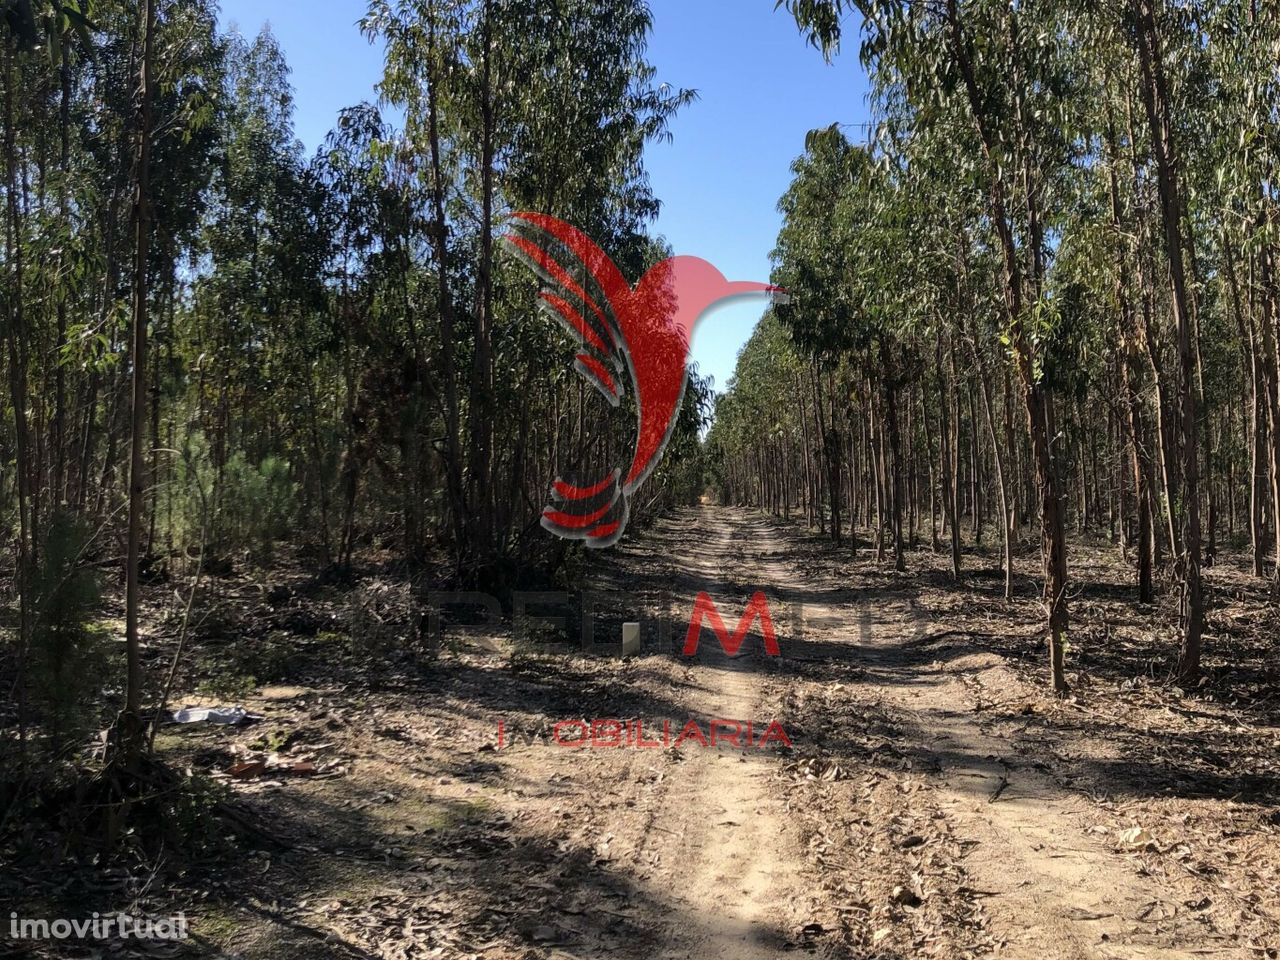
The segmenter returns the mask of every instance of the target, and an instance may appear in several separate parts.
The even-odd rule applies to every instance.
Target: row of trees
[[[963,525],[979,540],[989,521],[1000,531],[1008,591],[1012,552],[1025,522],[1039,521],[1052,686],[1065,691],[1063,647],[1069,624],[1067,528],[1107,529],[1134,564],[1137,601],[1152,601],[1160,569],[1168,569],[1180,597],[1179,675],[1189,683],[1199,678],[1204,611],[1202,572],[1222,543],[1247,530],[1254,573],[1280,584],[1280,292],[1276,286],[1279,17],[1265,5],[1204,0],[1124,0],[1084,4],[1047,0],[788,0],[801,30],[824,51],[835,49],[847,11],[863,17],[862,56],[873,78],[878,125],[867,145],[852,145],[837,127],[811,133],[785,198],[774,280],[794,294],[748,343],[711,435],[727,496],[786,509],[800,501],[835,538],[871,519],[882,556],[887,542],[900,569],[924,510],[950,534],[952,568],[959,575]]]
[[[632,424],[589,395],[571,368],[572,346],[538,308],[536,277],[495,247],[511,209],[534,209],[566,219],[595,237],[633,281],[666,252],[646,231],[658,208],[643,168],[643,152],[693,94],[659,85],[644,55],[651,17],[641,0],[568,0],[555,5],[509,0],[372,0],[360,28],[387,52],[379,102],[344,109],[322,147],[308,158],[293,133],[289,67],[269,31],[251,40],[220,30],[213,0],[6,0],[0,7],[4,110],[3,305],[9,394],[0,431],[0,510],[11,525],[20,621],[3,661],[5,726],[22,732],[47,729],[55,708],[39,670],[52,665],[87,688],[66,699],[84,705],[115,683],[92,668],[88,571],[123,567],[128,586],[126,691],[120,733],[130,755],[142,739],[142,706],[153,698],[139,658],[140,588],[148,576],[184,574],[265,556],[286,535],[325,568],[347,575],[361,542],[389,547],[409,565],[443,556],[450,579],[499,587],[555,568],[567,548],[537,527],[549,484],[623,437]],[[694,376],[672,446],[639,517],[700,491],[699,445],[709,386]],[[388,103],[404,121],[394,130],[380,111]]]

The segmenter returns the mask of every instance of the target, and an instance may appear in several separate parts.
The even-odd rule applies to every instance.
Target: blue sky
[[[867,84],[853,49],[829,65],[801,39],[786,11],[774,11],[773,0],[650,0],[655,22],[648,55],[663,83],[697,90],[701,98],[673,121],[673,143],[652,145],[647,161],[654,190],[664,206],[656,228],[679,254],[695,254],[714,262],[730,280],[768,280],[770,253],[780,224],[776,206],[790,179],[789,164],[802,150],[807,131],[836,122],[858,124],[868,121]],[[370,98],[381,71],[381,52],[367,44],[355,25],[367,5],[361,0],[222,0],[223,19],[251,35],[269,21],[292,67],[297,107],[296,132],[310,152],[320,143],[341,108]],[[712,311],[701,321],[695,336],[692,358],[724,388],[739,352],[761,314],[761,304],[737,303]],[[848,129],[851,140],[865,136],[862,128]]]

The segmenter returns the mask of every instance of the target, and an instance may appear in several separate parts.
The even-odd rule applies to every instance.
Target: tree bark
[[[154,38],[156,26],[156,0],[145,0],[143,8],[143,45],[138,115],[136,168],[132,355],[131,450],[129,495],[129,515],[126,569],[126,694],[120,734],[126,769],[135,771],[143,741],[141,718],[142,686],[143,682],[139,633],[140,571],[143,512],[146,486],[144,449],[147,432],[147,337],[149,294],[148,286],[151,233],[150,182],[154,53]]]
[[[482,8],[480,84],[481,108],[480,178],[481,200],[480,248],[477,275],[477,301],[473,316],[474,347],[469,412],[471,450],[468,483],[470,493],[471,549],[483,563],[487,561],[493,548],[492,537],[493,524],[491,486],[494,403],[492,343],[493,301],[493,222],[495,143],[495,100],[493,60],[493,6],[491,0],[485,0]]]
[[[882,381],[884,385],[884,399],[891,463],[890,501],[895,571],[906,572],[902,524],[902,457],[898,405],[899,384],[890,361],[888,349],[882,339],[880,347]]]
[[[1001,249],[1006,307],[1015,361],[1022,387],[1041,506],[1042,555],[1045,578],[1044,596],[1048,611],[1050,678],[1054,692],[1063,693],[1067,690],[1064,661],[1064,642],[1069,623],[1067,599],[1067,559],[1062,510],[1051,449],[1048,410],[1043,386],[1036,375],[1034,352],[1023,325],[1023,273],[1008,212],[1002,174],[992,155],[994,138],[985,121],[988,102],[980,94],[955,0],[947,0],[946,6],[954,57],[960,70],[989,175],[989,200],[991,217]]]
[[[1164,231],[1178,349],[1182,480],[1180,573],[1183,581],[1182,637],[1178,671],[1183,682],[1194,682],[1199,677],[1203,620],[1200,526],[1197,392],[1194,380],[1195,354],[1184,263],[1182,201],[1178,178],[1178,160],[1173,138],[1160,41],[1151,0],[1133,0],[1137,43],[1143,81],[1142,92],[1150,128]]]
[[[16,655],[18,723],[22,768],[26,769],[27,720],[26,663],[30,644],[32,617],[30,592],[33,560],[31,501],[31,482],[30,432],[27,416],[28,369],[27,360],[22,213],[18,192],[18,167],[14,97],[18,79],[14,52],[7,48],[5,54],[5,137],[7,205],[6,260],[10,281],[7,333],[9,390],[15,418],[16,464],[15,486],[18,498],[19,530],[16,581],[19,604],[19,629]]]
[[[1132,301],[1127,256],[1121,255],[1116,279],[1116,294],[1120,307],[1120,348],[1118,352],[1128,445],[1130,452],[1135,503],[1138,516],[1137,543],[1137,572],[1139,603],[1150,603],[1154,600],[1153,569],[1154,536],[1149,457],[1144,454],[1145,432],[1140,395],[1135,382],[1138,367],[1137,328]],[[1118,159],[1112,125],[1108,121],[1109,187],[1112,221],[1118,235],[1123,235],[1124,221],[1119,192],[1119,182],[1116,167]]]
[[[441,349],[445,429],[444,473],[455,544],[455,573],[461,573],[462,555],[466,549],[467,505],[463,488],[459,406],[458,402],[455,316],[451,285],[442,152],[439,125],[439,96],[436,72],[439,68],[438,38],[434,12],[432,7],[428,19],[428,39],[427,58],[431,74],[427,81],[428,135],[432,176],[431,200],[433,221],[431,234],[436,271],[436,298],[441,330]]]

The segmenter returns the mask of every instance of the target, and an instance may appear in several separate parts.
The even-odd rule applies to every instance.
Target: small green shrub
[[[207,441],[200,431],[192,431],[185,437],[179,453],[177,508],[175,512],[175,542],[182,551],[193,553],[203,543],[210,558],[224,558],[246,552],[262,563],[270,559],[274,542],[288,534],[296,510],[298,485],[291,479],[291,466],[281,458],[268,456],[255,466],[240,452],[234,453],[220,471],[213,465]]]
[[[274,541],[287,534],[295,503],[296,486],[290,478],[290,466],[278,457],[266,457],[256,468],[246,460],[241,453],[236,453],[225,467],[219,489],[217,518],[220,537],[231,549],[247,550],[259,560],[269,560]]]
[[[96,571],[83,565],[82,559],[93,535],[87,524],[71,511],[59,510],[52,515],[42,537],[39,568],[34,572],[31,594],[33,613],[28,679],[33,705],[49,734],[51,747],[56,755],[85,736],[97,719],[99,690],[106,684],[108,649],[104,630],[92,624],[92,617],[100,596]]]

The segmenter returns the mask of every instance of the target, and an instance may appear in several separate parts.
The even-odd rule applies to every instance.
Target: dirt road
[[[1189,760],[1153,744],[1217,754],[1195,738],[1227,726],[1243,751],[1280,741],[1280,732],[1210,703],[1092,687],[1083,666],[1074,678],[1086,692],[1065,702],[1044,695],[1033,583],[1026,577],[1023,600],[1006,605],[987,570],[957,588],[920,553],[905,576],[758,513],[708,507],[684,512],[600,558],[591,585],[625,601],[601,631],[611,637],[623,619],[645,618],[646,653],[623,660],[533,644],[494,654],[479,629],[427,672],[410,664],[367,678],[300,678],[297,686],[263,690],[248,706],[267,718],[230,747],[236,758],[265,741],[284,756],[322,759],[322,778],[232,783],[253,814],[279,834],[286,850],[245,856],[222,871],[216,894],[173,891],[206,943],[240,957],[475,957],[528,960],[771,959],[795,951],[830,957],[1185,958],[1209,956],[1258,960],[1276,956],[1280,825],[1269,778],[1192,775]],[[768,597],[782,656],[767,656],[757,623],[735,657],[705,628],[695,657],[680,654],[694,596],[711,595],[730,633],[756,590]],[[641,748],[558,746],[556,723],[599,718],[642,722],[650,739],[668,722],[673,741],[689,721],[706,737],[718,719],[717,743]],[[188,734],[188,762],[221,768],[227,762],[225,732]],[[791,742],[756,745],[775,721]],[[654,615],[668,605],[675,624],[664,640]],[[751,722],[752,746],[732,724]],[[1084,637],[1072,663],[1088,663]]]
[[[689,748],[659,801],[674,832],[654,832],[643,846],[646,851],[658,851],[671,872],[660,881],[679,893],[679,901],[688,915],[703,919],[691,932],[679,924],[668,931],[667,955],[719,960],[769,958],[796,944],[816,899],[806,893],[803,839],[776,788],[779,753],[769,748],[718,744],[709,749]],[[768,557],[769,532],[741,517],[719,523],[720,516],[703,511],[684,517],[679,534],[685,543],[671,572],[677,597],[694,597],[705,592],[724,609],[725,626],[732,632],[748,596],[786,580],[787,571]],[[748,641],[736,655],[729,655],[711,629],[705,626],[697,653],[683,669],[682,686],[691,693],[683,702],[688,716],[709,726],[713,721],[750,722],[757,743],[777,716],[768,712],[771,687],[781,681],[776,664],[768,664],[760,639]]]
[[[702,924],[673,932],[671,954],[698,958],[775,956],[786,947],[959,955],[1000,951],[1002,956],[1036,958],[1256,956],[1267,947],[1247,936],[1249,898],[1221,907],[1184,877],[1167,880],[1145,866],[1142,854],[1160,851],[1151,831],[1108,824],[1104,784],[1063,785],[1054,775],[1050,741],[1015,743],[985,723],[993,701],[1013,702],[1023,716],[1056,709],[995,655],[971,650],[942,655],[931,639],[942,634],[912,584],[841,584],[838,573],[803,558],[794,533],[754,513],[706,508],[655,534],[684,541],[672,570],[678,596],[707,591],[725,607],[729,626],[752,589],[765,590],[783,629],[781,663],[762,657],[758,640],[741,659],[731,660],[705,640],[682,680],[690,716],[761,720],[781,713],[795,740],[792,756],[695,750],[668,780],[657,824],[674,830],[653,833],[639,845],[666,865],[649,882],[684,892],[680,901]],[[848,875],[833,875],[826,845]],[[839,846],[846,844],[868,854],[860,863]]]

